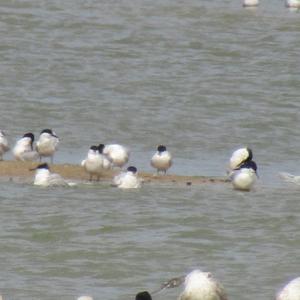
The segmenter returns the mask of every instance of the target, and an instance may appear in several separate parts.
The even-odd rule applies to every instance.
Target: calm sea
[[[131,300],[139,290],[156,290],[166,280],[186,273],[196,268],[212,272],[226,288],[230,300],[273,299],[276,292],[286,281],[299,275],[300,241],[299,187],[282,182],[277,173],[281,171],[299,174],[300,141],[299,136],[300,96],[300,14],[285,8],[282,0],[264,0],[256,10],[243,9],[240,1],[170,0],[97,0],[50,0],[2,0],[0,6],[0,128],[6,132],[12,145],[26,132],[31,131],[37,135],[43,128],[53,128],[61,139],[60,148],[55,157],[55,162],[79,164],[92,144],[118,142],[131,148],[131,163],[143,171],[153,172],[148,162],[158,144],[165,144],[174,156],[173,174],[224,176],[227,162],[233,150],[243,145],[252,147],[260,178],[254,190],[248,193],[233,191],[230,184],[205,184],[200,186],[146,185],[136,191],[121,191],[110,187],[108,183],[76,188],[37,188],[25,183],[0,182],[0,291],[7,300],[71,300],[82,294],[90,294],[97,300]],[[181,292],[181,287],[153,295],[154,300],[175,300]]]

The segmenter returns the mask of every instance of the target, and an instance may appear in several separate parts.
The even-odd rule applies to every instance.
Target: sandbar
[[[209,183],[225,183],[229,181],[226,177],[208,176],[189,176],[172,174],[172,173],[165,175],[157,175],[153,173],[139,172],[139,175],[145,183],[151,183],[180,184],[189,185]],[[34,171],[31,171],[40,163],[36,162],[26,162],[9,160],[7,161],[0,161],[0,177],[5,179],[13,180],[17,178],[25,181],[29,179],[33,179],[34,175]],[[51,172],[57,173],[64,177],[64,178],[68,180],[85,181],[89,181],[89,175],[85,171],[83,167],[79,165],[69,164],[54,164],[50,166]],[[99,181],[111,181],[114,176],[120,172],[120,170],[111,170],[107,171],[104,171]]]

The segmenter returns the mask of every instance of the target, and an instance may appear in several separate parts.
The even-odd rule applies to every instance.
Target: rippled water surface
[[[64,1],[4,1],[0,2],[0,126],[7,134],[12,144],[27,131],[37,134],[44,128],[54,128],[61,140],[56,162],[80,163],[91,144],[119,142],[131,148],[131,162],[141,170],[152,172],[149,160],[157,144],[165,143],[174,156],[173,174],[223,176],[228,158],[233,150],[242,145],[250,145],[259,168],[259,181],[254,190],[248,193],[233,191],[229,184],[205,184],[200,186],[162,185],[146,184],[138,191],[121,191],[110,187],[108,183],[74,188],[42,189],[14,182],[0,182],[0,291],[6,299],[71,300],[82,294],[91,294],[96,299],[133,299],[138,290],[156,290],[164,280],[184,274],[197,267],[213,273],[225,286],[229,299],[273,299],[276,292],[287,280],[299,275],[300,242],[299,193],[300,187],[281,182],[277,172],[285,171],[300,175],[299,105],[300,83],[299,55],[300,43],[300,14],[285,8],[281,0],[262,1],[256,10],[242,9],[240,1],[171,0],[143,1]],[[181,287],[153,295],[154,300],[178,298]]]

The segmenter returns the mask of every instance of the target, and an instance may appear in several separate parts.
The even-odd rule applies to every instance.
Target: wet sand
[[[176,175],[175,174],[163,175],[156,176],[152,173],[139,172],[139,176],[142,178],[145,183],[169,183],[189,185],[197,184],[210,183],[224,183],[228,181],[225,177],[190,176]],[[39,163],[35,162],[7,161],[0,161],[0,178],[12,180],[17,179],[27,181],[32,179],[34,175],[34,171],[29,170],[36,167]],[[62,164],[59,165],[55,164],[50,166],[51,172],[57,173],[64,177],[64,178],[68,180],[85,181],[89,181],[89,175],[85,171],[80,165]],[[120,172],[118,170],[104,171],[100,180],[104,181],[108,181],[112,180],[113,176]]]

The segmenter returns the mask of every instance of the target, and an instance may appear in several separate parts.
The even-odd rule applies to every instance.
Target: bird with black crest
[[[36,144],[36,149],[39,155],[41,161],[42,157],[50,157],[51,161],[52,164],[53,162],[54,155],[57,150],[59,142],[59,139],[55,132],[51,129],[45,129],[41,131],[39,138]]]
[[[39,156],[38,152],[33,149],[34,138],[34,134],[30,132],[23,134],[23,136],[16,143],[12,151],[15,159],[21,161],[33,161],[38,160]]]
[[[172,165],[172,157],[171,153],[167,150],[166,146],[162,145],[157,146],[157,150],[151,159],[151,166],[157,170],[157,174],[158,176],[159,172],[163,172],[165,175],[167,171]]]

